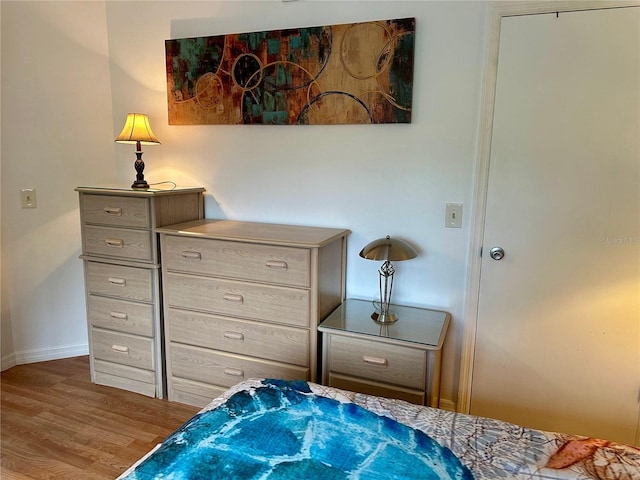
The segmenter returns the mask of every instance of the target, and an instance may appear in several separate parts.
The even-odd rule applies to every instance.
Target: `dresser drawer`
[[[109,298],[90,295],[88,301],[88,305],[89,317],[91,325],[107,329],[116,330],[128,333],[142,335],[150,337],[153,335],[153,306],[149,304],[144,304]]]
[[[169,272],[166,276],[165,299],[169,307],[176,307],[250,319],[267,321],[305,327],[309,326],[310,294],[308,290],[240,282],[204,277],[192,276]]]
[[[86,261],[87,281],[88,289],[90,293],[105,295],[140,301],[151,302],[153,298],[152,277],[152,271],[148,269]]]
[[[116,388],[124,389],[149,396],[154,397],[157,393],[155,381],[155,372],[119,364],[95,359],[94,362],[94,374],[96,383]]]
[[[202,408],[209,404],[213,399],[224,393],[227,389],[222,387],[218,387],[200,382],[173,377],[171,380],[170,401],[178,402],[196,406]]]
[[[198,346],[293,364],[305,366],[309,366],[309,330],[248,321],[236,320],[204,314],[168,309],[165,316],[165,333],[171,341]]]
[[[171,343],[170,348],[171,376],[203,382],[228,388],[243,380],[250,378],[276,378],[309,380],[309,368],[287,365],[265,360],[260,360],[242,356],[186,345]]]
[[[93,328],[91,332],[93,354],[96,359],[112,362],[148,370],[154,370],[154,351],[152,339],[123,333],[104,330]]]
[[[164,239],[163,262],[168,270],[214,275],[218,277],[223,277],[297,287],[310,287],[310,251],[306,249],[207,239],[189,238],[165,235]]]
[[[424,390],[426,379],[426,351],[398,345],[387,344],[376,340],[367,340],[337,335],[330,335],[329,359],[330,371],[334,373],[341,373],[380,382]]]
[[[99,195],[83,195],[83,218],[85,223],[92,223],[106,225],[143,228],[151,228],[149,199],[143,198],[137,198],[121,196]]]
[[[121,258],[131,260],[152,261],[152,235],[151,231],[139,230],[133,230],[120,228],[85,225],[84,230],[85,252],[90,255],[96,255]]]

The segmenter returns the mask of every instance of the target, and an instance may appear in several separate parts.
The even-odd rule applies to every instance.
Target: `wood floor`
[[[108,387],[95,385],[90,382],[88,357],[77,357],[13,367],[1,373],[0,438],[0,479],[5,480],[38,479],[113,479],[123,472],[133,463],[192,416],[198,408],[152,398]]]

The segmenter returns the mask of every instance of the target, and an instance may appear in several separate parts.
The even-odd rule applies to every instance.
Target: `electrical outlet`
[[[461,228],[462,224],[462,214],[463,204],[459,203],[447,203],[446,205],[445,228]]]
[[[21,202],[22,208],[36,208],[37,205],[36,200],[36,190],[33,188],[24,188],[20,190],[21,196]]]

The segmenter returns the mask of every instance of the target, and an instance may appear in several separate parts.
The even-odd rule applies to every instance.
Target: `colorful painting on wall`
[[[200,124],[221,124],[306,125],[411,123],[414,50],[415,17],[370,22],[169,40],[165,41],[166,53],[167,85],[169,125]]]

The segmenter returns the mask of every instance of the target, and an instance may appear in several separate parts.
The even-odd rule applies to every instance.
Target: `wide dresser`
[[[92,381],[99,384],[125,389],[149,396],[162,398],[165,394],[162,330],[160,260],[156,227],[203,218],[203,187],[176,188],[169,190],[150,189],[142,190],[106,186],[102,187],[78,187],[82,238],[82,256],[84,267],[91,374]]]
[[[268,377],[317,381],[319,369],[317,325],[343,302],[345,295],[346,243],[349,230],[341,229],[220,220],[202,220],[158,229],[161,245],[168,400],[202,406],[231,386],[247,378]]]

